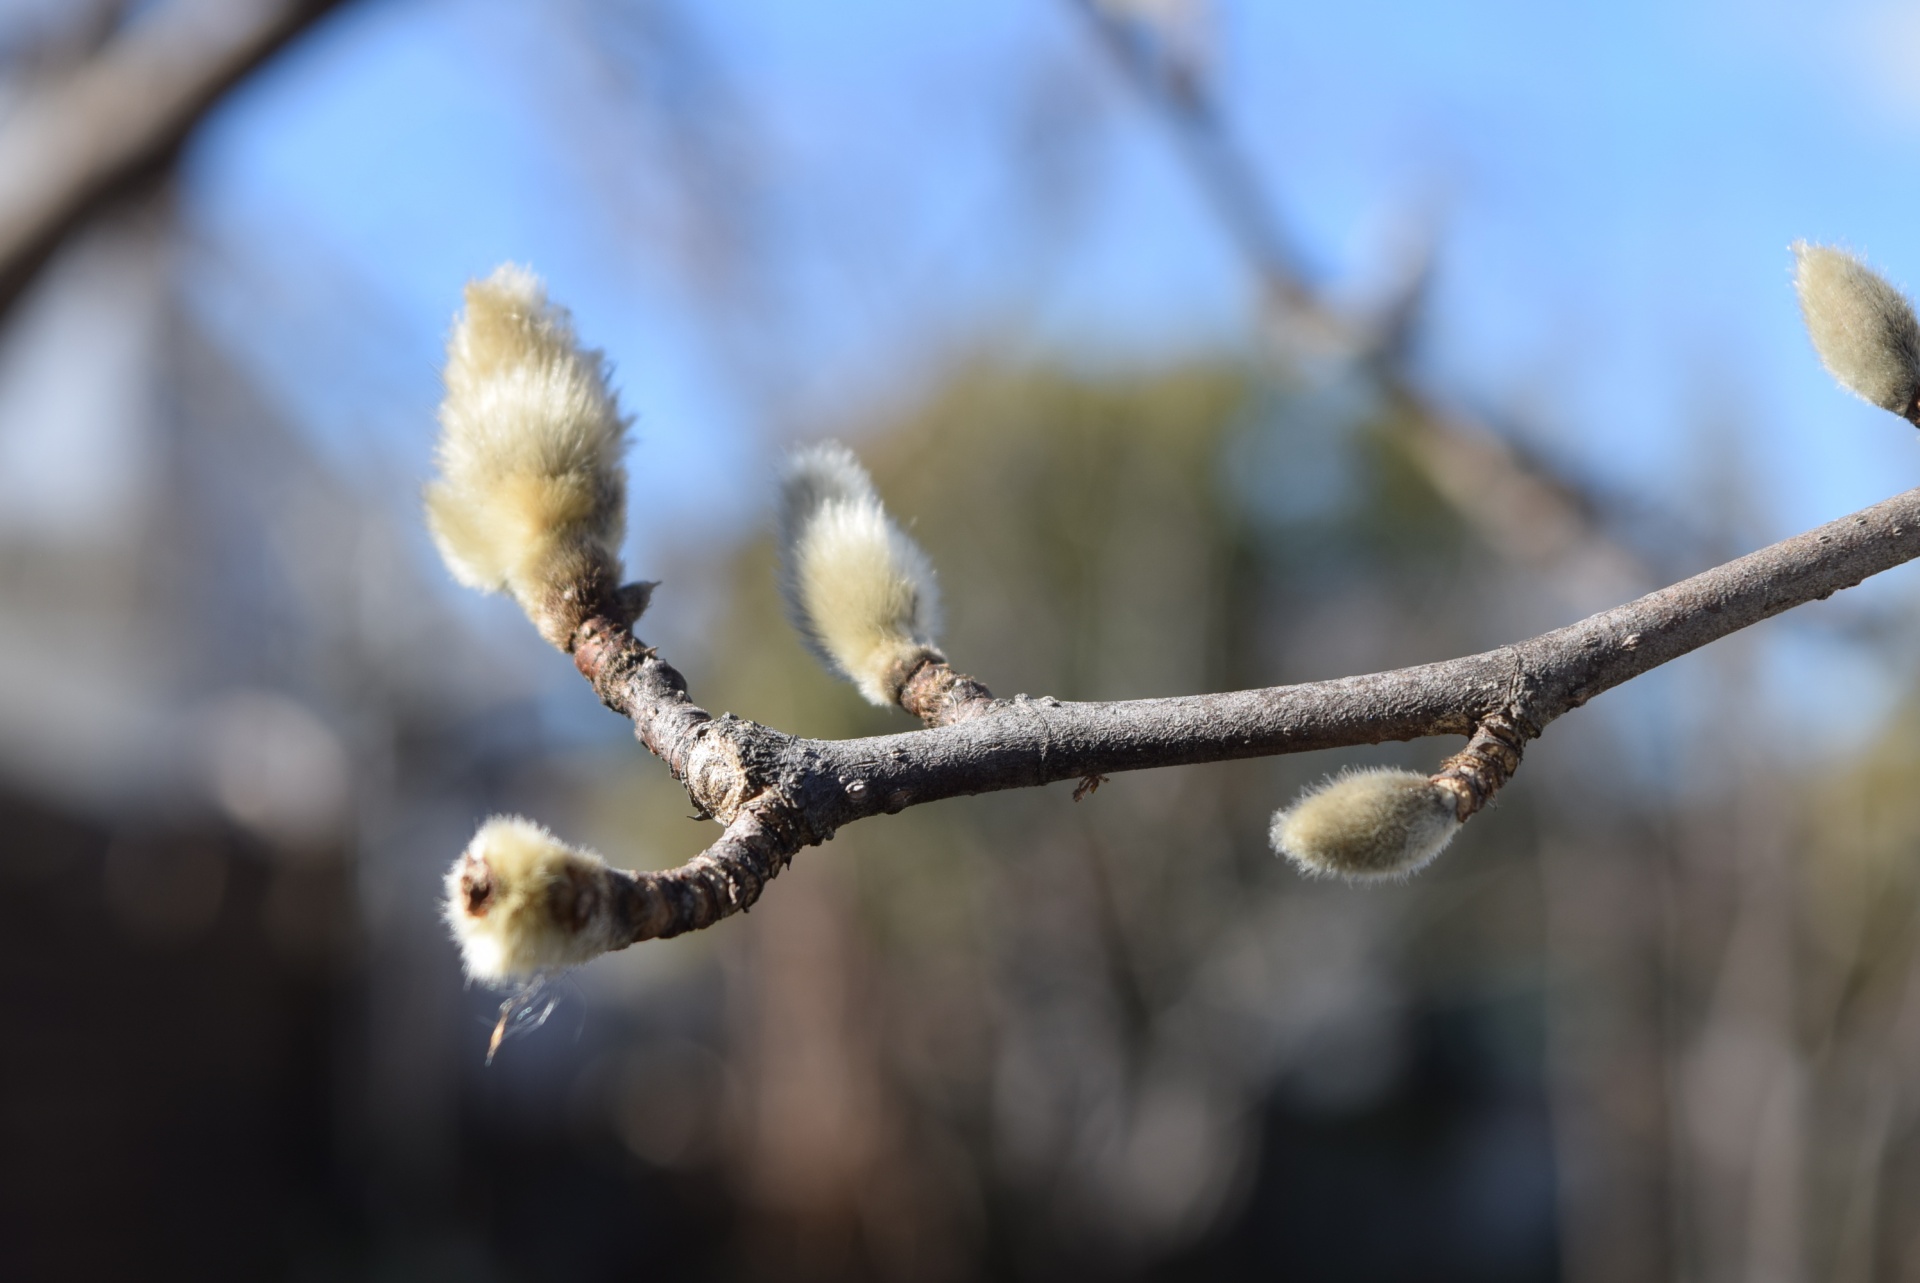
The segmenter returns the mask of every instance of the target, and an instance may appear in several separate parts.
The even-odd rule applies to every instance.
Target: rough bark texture
[[[974,678],[956,672],[945,661],[930,661],[921,665],[903,684],[898,702],[904,711],[919,718],[929,727],[946,725],[989,710],[993,705],[992,693]]]
[[[727,714],[716,718],[693,703],[679,673],[633,636],[618,611],[588,619],[574,636],[575,663],[607,705],[633,721],[638,739],[664,760],[701,811],[728,826],[716,845],[679,870],[633,874],[623,913],[635,940],[680,934],[747,908],[800,847],[826,841],[845,823],[935,800],[1136,770],[1452,734],[1472,738],[1434,777],[1456,793],[1462,820],[1478,810],[1518,767],[1520,747],[1559,717],[1602,692],[1734,632],[1920,556],[1920,490],[1915,490],[1551,633],[1482,654],[1382,673],[1249,691],[1134,701],[1071,703],[1049,697],[993,699],[981,684],[930,663],[908,682],[902,703],[930,723],[927,730],[845,741],[804,740]]]

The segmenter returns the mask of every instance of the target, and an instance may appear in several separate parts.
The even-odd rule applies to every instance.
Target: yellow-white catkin
[[[489,983],[516,982],[581,964],[626,943],[620,936],[614,880],[618,875],[595,853],[567,845],[541,826],[521,817],[497,816],[486,820],[447,875],[445,913],[470,978]]]
[[[1911,413],[1920,394],[1920,323],[1908,298],[1857,258],[1842,249],[1799,241],[1791,246],[1796,258],[1795,284],[1809,336],[1825,368],[1845,388],[1874,405],[1901,415]]]
[[[779,522],[780,580],[790,619],[808,645],[830,668],[851,680],[869,701],[883,706],[897,702],[902,684],[923,659],[942,659],[934,639],[938,629],[939,603],[933,569],[926,555],[890,518],[856,457],[840,443],[828,442],[794,452],[783,474]]]
[[[1269,832],[1273,846],[1305,872],[1313,875],[1368,879],[1406,876],[1437,857],[1460,827],[1454,794],[1425,776],[1409,771],[1383,768],[1348,772],[1308,790],[1292,807],[1276,812]]]
[[[565,648],[575,622],[565,608],[567,590],[590,575],[616,585],[620,576],[619,549],[624,534],[626,422],[607,383],[602,354],[579,346],[567,311],[549,302],[540,279],[511,263],[466,287],[465,306],[449,341],[436,461],[440,475],[425,488],[428,527],[452,575],[466,587],[511,593],[550,642]]]

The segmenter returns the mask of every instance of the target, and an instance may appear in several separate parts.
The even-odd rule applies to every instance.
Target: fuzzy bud
[[[943,659],[933,639],[938,627],[939,604],[933,569],[927,557],[888,515],[864,469],[845,446],[830,442],[794,452],[783,474],[779,524],[780,580],[790,619],[810,649],[831,669],[852,681],[868,700],[882,706],[898,703],[902,685],[923,661]]]
[[[1307,874],[1361,879],[1382,879],[1409,875],[1436,857],[1462,825],[1456,815],[1456,794],[1427,776],[1408,771],[1385,768],[1347,772],[1306,791],[1292,807],[1276,812],[1269,832],[1273,846]]]
[[[445,913],[470,978],[493,984],[518,982],[580,964],[628,943],[620,927],[620,875],[596,854],[566,845],[537,823],[518,817],[497,816],[485,821],[447,875]]]
[[[1857,258],[1841,249],[1798,241],[1791,246],[1796,258],[1795,284],[1808,333],[1825,368],[1847,390],[1875,405],[1905,417],[1913,417],[1920,394],[1920,323],[1908,298]]]
[[[449,341],[436,461],[440,475],[425,488],[428,527],[452,575],[466,587],[511,593],[546,639],[565,650],[586,609],[620,582],[619,548],[624,532],[626,423],[607,384],[602,355],[579,346],[567,311],[548,302],[543,284],[534,274],[510,264],[466,288],[466,307]]]

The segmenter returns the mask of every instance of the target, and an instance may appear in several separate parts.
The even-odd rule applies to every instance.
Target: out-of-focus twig
[[[228,91],[343,0],[177,0],[152,17],[128,25],[93,58],[35,90],[0,127],[0,313],[7,309],[66,235],[113,199],[166,168],[187,136]]]
[[[1214,101],[1198,67],[1154,57],[1151,35],[1103,0],[1066,0],[1081,14],[1150,107],[1167,122],[1182,155],[1257,277],[1268,330],[1278,343],[1299,338],[1348,350],[1374,369],[1389,403],[1408,423],[1411,452],[1437,489],[1488,544],[1513,564],[1570,573],[1587,589],[1606,595],[1655,581],[1656,576],[1640,556],[1611,538],[1598,521],[1600,506],[1583,488],[1530,459],[1493,429],[1442,407],[1405,373],[1405,346],[1429,276],[1424,267],[1408,273],[1395,297],[1363,325],[1340,313],[1307,280],[1277,212]]]
[[[1088,21],[1096,37],[1140,91],[1146,102],[1170,124],[1184,161],[1192,168],[1199,186],[1256,272],[1265,305],[1330,325],[1337,322],[1306,282],[1277,213],[1268,201],[1253,169],[1242,158],[1206,87],[1201,70],[1189,61],[1156,59],[1148,32],[1100,0],[1068,0]]]

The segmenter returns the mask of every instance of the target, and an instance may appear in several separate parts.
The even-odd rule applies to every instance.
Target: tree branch
[[[993,699],[979,683],[932,663],[908,680],[901,701],[930,724],[923,731],[843,741],[804,740],[727,714],[716,718],[693,703],[679,672],[633,636],[615,593],[588,604],[573,639],[574,662],[606,704],[634,722],[637,737],[665,762],[699,809],[728,826],[716,845],[676,871],[624,874],[620,913],[629,942],[698,930],[749,906],[800,847],[824,842],[848,822],[937,800],[1138,770],[1454,734],[1473,737],[1433,778],[1458,794],[1461,820],[1479,808],[1519,764],[1520,747],[1562,715],[1605,691],[1723,637],[1920,556],[1920,488],[1563,628],[1482,654],[1377,674],[1231,693],[1113,702],[1066,703],[1049,697]]]
[[[18,107],[0,133],[0,312],[5,312],[67,233],[106,203],[167,166],[188,135],[230,89],[343,0],[262,0],[235,12],[235,6],[179,1],[149,21],[136,24],[88,62],[51,82]]]
[[[1068,0],[1137,91],[1144,105],[1165,123],[1177,149],[1247,264],[1261,296],[1268,337],[1276,347],[1301,330],[1351,349],[1375,372],[1387,402],[1405,418],[1412,457],[1439,493],[1498,554],[1514,565],[1535,569],[1553,568],[1608,593],[1659,582],[1642,557],[1611,537],[1600,520],[1600,505],[1579,486],[1528,455],[1491,426],[1443,407],[1407,374],[1406,361],[1410,324],[1424,290],[1427,271],[1412,272],[1403,290],[1371,324],[1358,324],[1335,309],[1307,279],[1282,217],[1202,77],[1194,68],[1158,67],[1130,23],[1093,0]]]

